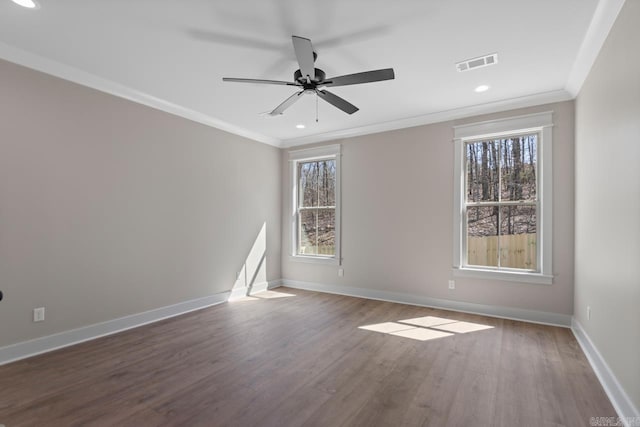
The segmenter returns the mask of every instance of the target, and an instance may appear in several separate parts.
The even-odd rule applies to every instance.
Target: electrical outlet
[[[344,270],[343,268],[339,268],[338,271],[338,275],[339,277],[343,277],[344,275]]]
[[[45,320],[45,308],[43,307],[38,307],[40,308],[35,308],[33,311],[33,321],[36,322],[40,322]]]
[[[587,306],[587,319],[590,320],[591,318],[591,307],[589,306]]]
[[[448,283],[448,288],[451,290],[455,289],[455,281],[453,280],[449,280]]]

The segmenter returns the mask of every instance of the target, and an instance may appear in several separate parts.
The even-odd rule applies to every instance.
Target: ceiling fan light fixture
[[[38,8],[38,4],[33,0],[12,0],[14,3],[23,7],[31,9],[35,9]]]

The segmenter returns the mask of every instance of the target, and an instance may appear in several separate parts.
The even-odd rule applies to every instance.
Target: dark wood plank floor
[[[255,298],[227,303],[0,367],[0,423],[8,427],[21,426],[115,425],[124,426],[180,425],[201,426],[376,426],[588,426],[590,416],[617,416],[572,334],[568,329],[411,306],[282,288]],[[463,333],[449,331],[449,336],[422,341],[358,327],[428,316],[446,318],[460,326],[486,325],[492,328]],[[447,324],[410,331],[421,334],[446,332]],[[281,292],[296,296],[275,298]]]

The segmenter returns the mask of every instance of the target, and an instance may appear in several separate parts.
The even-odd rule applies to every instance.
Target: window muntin
[[[464,205],[464,266],[534,272],[539,272],[538,220],[539,216],[538,189],[538,143],[540,136],[537,131],[513,135],[464,141],[465,200]]]
[[[336,257],[336,206],[337,170],[337,161],[335,157],[297,161],[295,165],[297,194],[296,217],[296,240],[295,255],[322,257]]]
[[[477,278],[549,285],[553,283],[553,127],[553,111],[536,113],[454,126],[454,189],[452,273],[455,277]],[[482,265],[471,265],[467,263],[468,254],[467,223],[469,215],[491,215],[481,208],[495,209],[494,205],[482,206],[482,193],[476,193],[476,199],[471,199],[476,205],[467,207],[467,193],[469,189],[467,179],[466,142],[491,141],[521,135],[537,134],[535,189],[535,218],[527,219],[536,224],[536,270],[512,268],[513,263],[503,257],[500,270],[494,267],[498,264],[498,252],[489,253],[484,257],[489,261],[475,262]],[[482,233],[499,236],[500,221],[496,221],[495,217],[484,220]],[[532,205],[533,193],[523,193],[524,202],[509,200],[510,194],[503,198],[502,206]],[[503,219],[502,224],[503,234],[511,226],[513,230],[527,225],[510,223]],[[509,179],[503,179],[501,189],[506,192],[512,184]],[[532,216],[530,211],[525,213],[517,212],[516,217]],[[500,192],[495,192],[493,198],[486,203],[493,203]],[[475,180],[476,185],[482,185],[482,180]],[[501,215],[508,218],[508,210]],[[470,208],[479,208],[479,213]],[[531,232],[532,224],[528,224]],[[496,246],[499,242],[494,238]]]

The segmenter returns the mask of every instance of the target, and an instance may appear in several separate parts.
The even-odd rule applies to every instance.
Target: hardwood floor
[[[180,425],[197,426],[341,426],[491,426],[589,426],[589,417],[617,416],[573,336],[568,329],[411,306],[283,288],[253,298],[227,303],[0,367],[0,423],[8,427],[23,426],[113,425],[124,426]],[[425,341],[359,328],[363,326],[424,338],[434,334],[451,334]],[[439,324],[431,327],[416,327],[402,320],[429,317],[426,321]],[[296,296],[272,298],[285,293]]]

